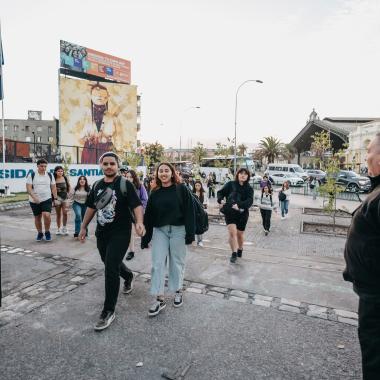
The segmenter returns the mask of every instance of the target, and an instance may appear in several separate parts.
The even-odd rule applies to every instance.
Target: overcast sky
[[[239,91],[238,108],[238,143],[255,143],[265,136],[273,135],[286,142],[290,141],[304,125],[314,106],[320,117],[380,117],[380,1],[322,0],[109,0],[67,0],[63,1],[33,0],[0,0],[0,14],[5,62],[4,70],[5,118],[26,118],[28,109],[42,110],[44,120],[59,116],[58,95],[59,39],[65,40],[130,60],[132,64],[132,83],[138,86],[138,92],[142,94],[142,129],[140,135],[142,141],[152,142],[157,140],[167,146],[178,146],[181,127],[184,147],[201,140],[209,146],[234,134],[235,93],[239,84],[248,79],[261,79],[265,84],[248,83]],[[200,105],[200,110],[187,108]]]

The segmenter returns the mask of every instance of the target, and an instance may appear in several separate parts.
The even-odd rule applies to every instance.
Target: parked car
[[[306,182],[301,178],[293,174],[287,173],[275,173],[277,174],[272,174],[270,177],[271,182],[277,185],[282,185],[285,181],[289,182],[291,186],[303,186]]]
[[[309,177],[309,178],[311,177],[315,178],[321,183],[325,182],[326,172],[322,171],[323,170],[313,169],[309,169],[305,171]]]
[[[261,182],[262,181],[262,177],[261,176],[254,173],[253,174],[251,177],[250,182],[251,186],[254,186],[252,185],[257,184]]]
[[[275,174],[289,173],[294,177],[299,177],[303,179],[305,181],[308,177],[307,173],[302,169],[300,165],[294,164],[286,164],[272,163],[270,164],[269,164],[265,172],[266,175],[272,176]]]
[[[346,170],[342,170],[337,173],[336,183],[345,187],[345,191],[354,192],[360,192],[358,191],[368,192],[371,188],[371,183],[368,177],[358,175],[358,174],[353,171]]]

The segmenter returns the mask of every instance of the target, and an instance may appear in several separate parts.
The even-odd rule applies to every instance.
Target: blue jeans
[[[286,201],[280,201],[281,212],[281,216],[284,217],[285,217],[286,214],[288,214],[289,200],[284,200]]]
[[[74,201],[72,206],[75,214],[75,234],[79,234],[82,222],[86,211],[86,206],[85,204],[81,204],[77,202]]]
[[[152,260],[151,283],[151,287],[150,291],[152,295],[164,295],[165,276],[168,262],[169,271],[168,276],[168,283],[169,291],[174,292],[182,289],[185,265],[186,250],[185,239],[185,226],[172,226],[168,225],[161,227],[155,227],[153,231],[152,246]]]

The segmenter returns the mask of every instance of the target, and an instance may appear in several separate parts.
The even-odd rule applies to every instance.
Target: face
[[[158,177],[163,185],[167,185],[171,183],[172,181],[172,172],[169,166],[165,165],[161,165],[158,170]]]
[[[108,101],[109,96],[107,91],[103,89],[98,88],[94,88],[91,93],[91,97],[92,101],[95,105],[105,105]]]
[[[195,185],[195,189],[198,191],[200,191],[202,187],[203,186],[199,183],[196,183]]]
[[[242,173],[241,171],[238,175],[238,178],[239,182],[246,182],[248,178],[248,174],[244,171]]]
[[[48,164],[42,163],[37,166],[39,172],[42,173],[46,171],[47,165]]]
[[[367,157],[368,173],[371,177],[375,177],[379,175],[380,175],[380,137],[376,137],[378,138],[373,139],[369,145],[368,144],[367,153]]]
[[[109,156],[108,157],[104,157],[101,164],[101,167],[105,176],[108,177],[112,177],[116,176],[118,169],[117,161],[116,161],[115,157]]]
[[[57,177],[61,177],[65,174],[64,173],[63,169],[58,169],[56,172]]]
[[[83,177],[82,176],[79,180],[79,185],[81,186],[85,186],[86,182],[85,178]]]
[[[122,172],[121,170],[121,175],[126,178],[127,178],[127,173],[128,175],[127,171],[123,170]]]
[[[128,172],[124,172],[126,173],[125,176],[125,177],[128,181],[133,182],[133,178],[131,174]]]

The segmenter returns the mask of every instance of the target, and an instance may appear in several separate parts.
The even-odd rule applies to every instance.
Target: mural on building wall
[[[69,157],[76,162],[94,164],[98,162],[98,158],[106,151],[112,150],[120,153],[135,150],[137,137],[137,90],[136,86],[121,84],[97,82],[80,79],[69,78],[60,76],[60,144],[67,146],[61,148],[66,161]],[[72,148],[79,145],[81,149]]]

